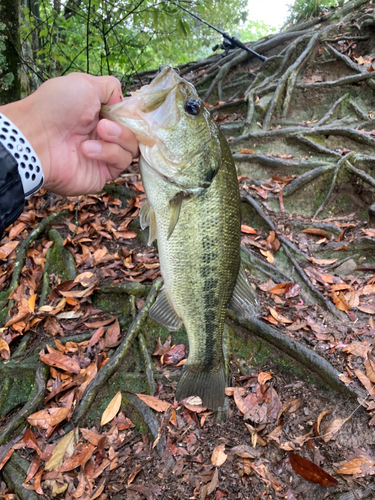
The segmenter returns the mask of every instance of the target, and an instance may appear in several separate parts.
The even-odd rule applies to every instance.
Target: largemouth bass
[[[225,310],[231,299],[231,306],[240,314],[256,314],[257,300],[240,263],[240,207],[237,174],[228,144],[192,85],[182,78],[170,67],[165,66],[150,85],[144,86],[122,102],[112,106],[103,106],[101,114],[130,128],[139,140],[141,155],[139,166],[147,198],[140,211],[141,228],[149,227],[149,245],[156,237],[164,286],[149,313],[151,317],[173,332],[184,324],[189,339],[189,355],[176,391],[176,399],[180,400],[190,396],[199,396],[204,406],[213,409],[223,406],[226,381],[222,342]]]

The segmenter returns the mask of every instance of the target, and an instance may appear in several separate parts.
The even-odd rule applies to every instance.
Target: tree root
[[[359,397],[363,398],[367,394],[361,389],[353,388],[342,383],[339,377],[339,373],[334,369],[330,363],[313,351],[294,340],[267,324],[256,318],[242,318],[238,316],[231,310],[227,311],[228,316],[254,334],[266,340],[297,360],[317,375],[329,386],[336,391],[346,396],[356,399]]]
[[[241,258],[244,263],[249,267],[253,267],[257,269],[278,283],[289,282],[294,281],[290,277],[271,264],[259,258],[252,252],[242,245],[241,246]],[[248,255],[243,256],[245,252]],[[280,278],[275,275],[279,274]]]
[[[0,445],[1,445],[8,441],[16,431],[20,433],[20,428],[25,424],[26,418],[34,412],[43,401],[44,397],[46,381],[49,373],[49,366],[39,361],[37,367],[35,379],[35,388],[33,393],[28,402],[23,407],[8,423],[2,430],[0,433]]]
[[[151,291],[151,286],[136,282],[124,281],[120,283],[114,283],[101,286],[98,290],[99,291],[106,294],[117,293],[123,294],[132,295],[136,297],[144,297]]]
[[[325,163],[321,161],[307,160],[294,161],[266,155],[267,154],[233,154],[232,156],[235,162],[242,163],[240,162],[258,163],[265,166],[283,169],[288,168],[308,168],[317,167],[324,168]]]
[[[349,97],[349,93],[347,93],[342,96],[333,104],[329,110],[316,124],[316,126],[321,126],[325,124],[333,115],[339,107],[341,103]]]
[[[139,333],[138,336],[139,343],[142,355],[144,359],[144,363],[146,376],[149,389],[149,394],[154,395],[156,387],[154,377],[153,364],[148,352],[146,342],[144,337],[142,333]]]
[[[14,452],[11,457],[2,470],[2,474],[9,488],[13,490],[16,493],[19,500],[39,500],[41,497],[34,491],[23,488],[23,484],[29,470],[30,464],[27,460],[19,456],[17,452]]]
[[[293,140],[295,140],[299,142],[303,145],[310,149],[312,149],[319,153],[326,155],[332,155],[337,157],[341,157],[340,153],[338,153],[321,145],[310,139],[304,136],[296,134],[292,134],[291,136],[286,139]]]
[[[343,315],[331,302],[327,301],[325,297],[311,282],[302,268],[290,252],[289,248],[298,253],[306,259],[305,255],[301,252],[289,241],[277,232],[277,230],[272,222],[265,214],[256,201],[251,196],[247,195],[244,198],[257,212],[266,223],[267,223],[271,230],[275,231],[280,241],[284,251],[290,261],[296,270],[303,282],[315,298],[325,309],[338,319],[343,320]]]
[[[362,73],[358,75],[354,75],[345,77],[332,81],[319,82],[311,83],[301,83],[297,84],[297,88],[305,89],[318,88],[328,88],[345,85],[356,83],[362,81],[369,80],[375,77],[375,71],[372,71],[368,73]]]
[[[316,168],[299,176],[299,177],[295,179],[289,184],[283,188],[283,197],[287,197],[303,187],[304,186],[320,176],[333,169],[335,165],[328,165]]]
[[[309,41],[306,48],[293,64],[289,66],[279,81],[278,85],[263,122],[263,130],[268,130],[270,123],[273,114],[281,104],[281,100],[286,87],[286,95],[284,100],[282,117],[285,117],[287,113],[291,97],[295,84],[298,72],[308,59],[308,57],[313,49],[321,33],[316,33],[314,36],[308,35],[302,38]]]
[[[342,229],[337,226],[333,224],[322,222],[318,222],[314,221],[310,222],[295,221],[291,220],[289,223],[295,227],[299,228],[307,228],[312,227],[322,229],[332,233],[336,235],[340,235],[342,231]]]
[[[355,167],[349,162],[348,162],[346,166],[345,166],[347,170],[351,172],[358,177],[363,181],[370,185],[371,187],[375,188],[375,178],[366,173],[362,170],[360,170]]]
[[[17,256],[12,275],[12,279],[9,287],[7,291],[1,293],[0,297],[5,297],[0,300],[0,311],[6,307],[8,300],[7,298],[18,285],[19,280],[26,256],[27,251],[29,247],[46,229],[49,225],[55,223],[60,219],[67,215],[70,212],[67,210],[62,210],[62,211],[53,213],[41,221],[37,227],[31,231],[29,235],[22,241],[17,251]]]
[[[162,280],[158,277],[154,282],[145,303],[130,327],[126,336],[116,350],[116,352],[98,373],[88,386],[84,395],[77,407],[73,415],[72,424],[72,428],[80,423],[90,409],[95,398],[108,379],[120,366],[129,349],[134,343],[134,341],[138,334],[142,325],[146,319],[148,312],[158,293],[162,285]]]
[[[313,217],[315,219],[322,210],[323,210],[331,195],[338,175],[340,168],[356,153],[352,152],[343,157],[337,162],[332,179],[331,185],[329,191],[326,196],[326,197],[320,206],[315,213]]]

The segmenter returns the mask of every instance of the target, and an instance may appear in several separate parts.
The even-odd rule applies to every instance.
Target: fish
[[[173,332],[184,326],[188,335],[189,353],[176,389],[176,399],[180,401],[191,396],[199,396],[204,407],[215,410],[224,404],[227,377],[223,352],[223,337],[225,312],[228,305],[240,315],[255,316],[258,312],[257,297],[248,282],[240,257],[240,197],[236,170],[228,143],[212,118],[193,85],[182,77],[169,65],[163,67],[151,83],[142,87],[118,104],[102,107],[101,116],[128,126],[138,138],[141,155],[138,163],[147,199],[140,208],[140,222],[142,229],[149,228],[149,246],[156,238],[164,286],[149,311],[149,316]]]

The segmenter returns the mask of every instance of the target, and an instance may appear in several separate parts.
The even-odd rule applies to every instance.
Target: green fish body
[[[228,144],[196,93],[194,87],[183,79],[170,67],[165,67],[150,86],[145,86],[132,97],[133,102],[128,105],[121,103],[103,110],[103,116],[120,122],[132,129],[139,139],[141,152],[140,169],[147,200],[142,207],[140,215],[141,226],[150,230],[149,243],[157,238],[161,270],[165,286],[150,310],[150,316],[173,332],[184,324],[189,339],[189,355],[176,391],[176,399],[180,400],[192,396],[199,396],[204,406],[215,409],[223,405],[226,379],[222,345],[225,311],[230,301],[237,313],[255,315],[258,304],[240,262],[240,203],[236,170]]]

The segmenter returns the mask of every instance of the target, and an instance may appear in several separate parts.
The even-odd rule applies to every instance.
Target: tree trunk
[[[17,0],[0,0],[0,51],[0,104],[5,104],[20,99],[21,95],[21,89],[19,72],[20,66],[20,46],[19,23],[19,4]]]

